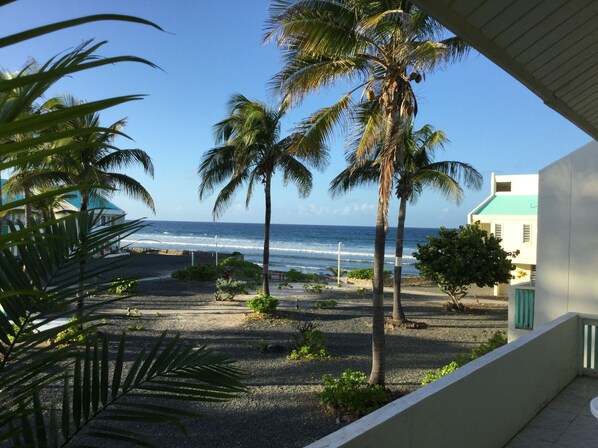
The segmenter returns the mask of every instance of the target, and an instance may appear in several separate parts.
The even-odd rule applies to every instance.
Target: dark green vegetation
[[[252,299],[247,302],[247,306],[255,313],[262,314],[267,316],[271,316],[275,314],[277,307],[279,303],[278,299],[264,293],[260,293]]]
[[[328,345],[327,340],[323,332],[317,329],[317,324],[311,321],[306,321],[297,325],[299,335],[295,337],[296,341],[295,348],[290,351],[289,359],[300,360],[309,360],[321,358],[326,358],[330,356],[328,349]]]
[[[420,272],[421,276],[436,283],[451,298],[453,307],[458,310],[464,309],[463,305],[459,300],[468,293],[468,285],[475,284],[480,287],[493,286],[499,283],[508,283],[512,277],[511,273],[515,268],[511,261],[519,252],[510,253],[501,248],[500,239],[475,225],[475,224],[460,226],[458,230],[441,227],[438,236],[429,236],[427,244],[417,244],[418,249],[413,255],[418,261],[414,264]]]
[[[373,280],[374,276],[374,268],[363,268],[359,269],[352,270],[347,273],[347,277],[349,278],[363,280]],[[391,271],[383,271],[383,276],[385,280],[390,280],[391,276]]]
[[[103,109],[142,98],[138,95],[129,95],[87,102],[65,102],[58,108],[41,107],[38,102],[54,83],[79,71],[126,61],[154,66],[149,61],[132,56],[101,57],[97,52],[106,42],[85,41],[76,48],[61,53],[34,70],[30,64],[14,75],[0,77],[0,172],[9,168],[18,173],[25,199],[0,205],[0,216],[7,219],[10,233],[0,235],[0,404],[0,446],[52,447],[69,445],[104,446],[110,441],[151,447],[150,435],[136,430],[138,423],[170,424],[184,431],[183,418],[200,416],[196,410],[187,407],[190,402],[227,400],[246,391],[240,381],[242,374],[227,357],[181,340],[178,334],[169,339],[163,333],[147,351],[132,355],[125,349],[126,335],[113,342],[101,330],[103,320],[112,316],[97,313],[100,307],[113,304],[117,299],[86,305],[84,299],[107,291],[109,286],[100,283],[97,277],[115,267],[119,259],[110,260],[100,267],[85,267],[90,258],[115,241],[130,235],[143,226],[137,221],[100,227],[102,214],[86,211],[86,195],[111,192],[113,187],[124,187],[125,191],[148,202],[149,197],[137,194],[145,191],[137,182],[123,175],[114,177],[110,169],[137,161],[150,168],[142,152],[121,153],[111,144],[114,135],[124,135],[117,128],[105,128],[94,118]],[[0,38],[0,48],[19,43],[62,29],[103,20],[131,22],[160,28],[150,22],[131,16],[105,14],[78,18]],[[80,211],[58,219],[43,209],[35,209],[73,191],[80,191],[83,197]],[[86,159],[90,169],[96,169],[94,178],[74,176],[70,169],[80,156]],[[51,180],[51,189],[34,191],[44,177]],[[67,320],[76,304],[78,318]],[[27,226],[15,218],[14,214],[24,216]],[[58,345],[55,340],[62,334],[67,334]],[[133,184],[123,185],[123,179],[130,179]],[[95,155],[87,160],[88,149]],[[126,429],[117,423],[127,421]],[[41,220],[32,219],[36,211]],[[45,328],[51,322],[58,326]],[[83,121],[85,126],[72,126]]]
[[[116,280],[111,283],[110,292],[114,292],[116,294],[130,294],[135,293],[138,287],[138,281],[134,279],[121,278],[117,278]]]
[[[235,256],[224,259],[218,266],[211,264],[200,264],[174,271],[171,275],[173,278],[184,281],[213,281],[219,278],[223,278],[231,280],[237,280],[246,281],[250,286],[260,282],[262,274],[262,270],[260,266],[254,263],[242,260]]]
[[[486,354],[503,345],[507,344],[507,339],[504,333],[505,332],[497,331],[488,341],[481,344],[477,347],[471,349],[469,353],[463,353],[459,355],[450,363],[434,371],[427,371],[421,385],[428,384],[456,370],[460,367]]]
[[[293,268],[285,273],[284,277],[286,282],[317,282],[319,279],[317,273],[304,273]]]
[[[332,408],[336,413],[340,415],[348,413],[360,417],[374,411],[383,405],[389,400],[385,390],[382,386],[368,384],[367,377],[365,373],[348,369],[341,374],[340,378],[335,378],[331,375],[327,374],[322,377],[324,388],[320,395],[320,399],[323,404]]]

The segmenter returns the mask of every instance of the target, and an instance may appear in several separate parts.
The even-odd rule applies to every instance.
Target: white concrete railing
[[[381,448],[402,446],[413,448],[444,447],[474,448],[483,447],[502,447],[513,437],[554,397],[581,372],[581,340],[580,320],[576,314],[570,313],[557,319],[519,339],[467,364],[451,374],[402,398],[397,400],[312,444],[307,448],[356,447],[372,447]]]

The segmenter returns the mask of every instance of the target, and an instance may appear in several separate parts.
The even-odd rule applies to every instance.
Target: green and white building
[[[519,255],[513,259],[516,269],[511,284],[532,283],[535,279],[537,240],[538,202],[538,174],[512,175],[496,175],[492,172],[491,179],[491,194],[468,215],[468,224],[479,222],[481,228],[502,239],[501,246],[509,252],[519,251]],[[495,295],[509,295],[509,285],[502,284],[495,287]]]

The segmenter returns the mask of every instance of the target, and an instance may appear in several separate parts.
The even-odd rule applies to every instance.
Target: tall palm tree
[[[201,180],[199,190],[200,201],[211,194],[216,186],[229,179],[217,196],[213,210],[213,216],[216,220],[230,203],[237,190],[243,186],[247,186],[246,206],[248,206],[255,187],[259,184],[263,184],[265,199],[264,244],[263,251],[263,293],[269,295],[269,248],[271,213],[271,182],[276,171],[281,170],[285,184],[290,181],[295,184],[301,197],[305,197],[310,193],[312,185],[312,176],[306,164],[315,168],[323,167],[327,160],[327,149],[323,143],[303,147],[307,150],[298,152],[294,144],[301,136],[296,133],[280,138],[281,122],[287,109],[283,107],[276,110],[259,101],[248,99],[242,95],[236,94],[228,102],[228,117],[215,125],[215,133],[216,143],[220,145],[207,151],[202,158],[198,171]]]
[[[368,381],[373,384],[385,384],[385,347],[383,301],[383,271],[388,205],[395,168],[394,157],[403,153],[402,136],[417,112],[416,96],[411,83],[421,81],[426,74],[464,55],[469,47],[456,37],[446,37],[446,31],[439,23],[405,0],[372,1],[368,0],[276,0],[272,3],[265,41],[276,41],[283,52],[284,67],[273,80],[274,88],[283,93],[286,102],[293,104],[299,102],[309,93],[336,83],[350,86],[345,94],[336,104],[318,111],[304,123],[308,130],[304,143],[328,137],[334,125],[347,118],[351,119],[356,103],[364,100],[377,110],[373,120],[360,129],[357,157],[365,160],[376,149],[381,125],[385,131],[378,157],[380,169],[374,256],[372,353],[372,370]],[[361,91],[360,99],[353,97]]]
[[[402,262],[404,245],[404,233],[407,203],[415,203],[425,189],[434,190],[458,204],[463,200],[463,189],[460,184],[461,180],[465,187],[480,190],[483,180],[482,175],[469,164],[457,161],[435,161],[435,153],[449,141],[443,131],[436,130],[429,124],[414,132],[413,126],[409,126],[403,136],[403,153],[395,158],[393,184],[394,190],[399,202],[393,286],[393,310],[392,319],[396,324],[410,324],[405,315],[401,301]],[[349,157],[350,165],[331,181],[330,189],[333,196],[343,193],[357,186],[368,183],[376,183],[380,177],[380,164],[376,158],[364,161],[357,160],[354,152]]]
[[[81,196],[80,210],[87,211],[91,199],[109,196],[115,191],[120,191],[135,199],[140,200],[155,213],[155,207],[152,197],[139,181],[118,171],[137,165],[143,169],[144,173],[154,177],[154,168],[150,156],[141,149],[121,149],[114,145],[115,138],[120,136],[130,139],[123,131],[126,125],[126,118],[121,119],[107,127],[101,127],[99,113],[91,113],[69,120],[65,128],[75,131],[96,128],[95,132],[86,132],[67,141],[76,145],[74,148],[53,155],[43,163],[39,170],[33,173],[41,184],[61,183],[76,186]],[[59,110],[83,104],[85,103],[70,96],[58,98],[52,107]]]

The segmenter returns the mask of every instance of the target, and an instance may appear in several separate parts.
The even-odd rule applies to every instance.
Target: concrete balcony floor
[[[530,421],[524,429],[507,444],[505,448],[546,448],[550,447],[571,448],[598,447],[598,420],[592,416],[589,405],[591,400],[598,395],[598,378],[586,377],[577,377]]]

